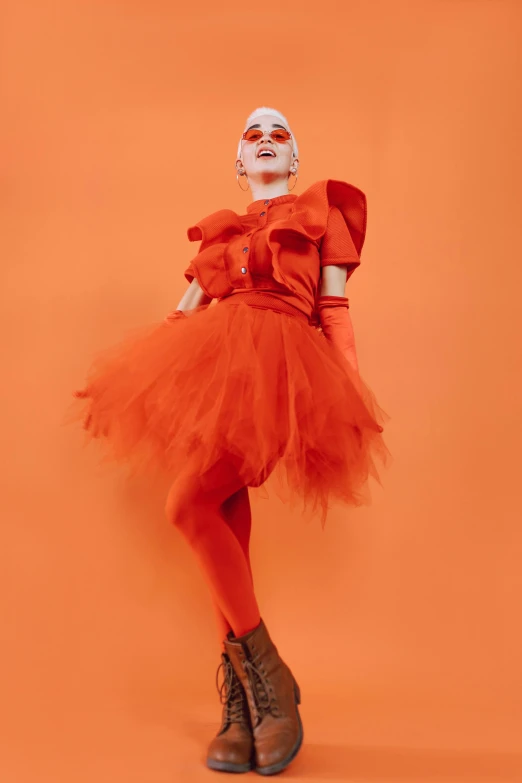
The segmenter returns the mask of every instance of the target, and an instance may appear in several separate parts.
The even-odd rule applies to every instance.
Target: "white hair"
[[[267,107],[259,107],[250,114],[245,124],[245,130],[247,130],[253,120],[262,115],[269,115],[276,116],[281,119],[282,123],[291,134],[292,138],[293,154],[294,159],[298,157],[298,148],[296,140],[289,126],[289,124],[286,118],[282,113],[275,109]],[[237,161],[241,158],[242,139],[239,140],[237,155]]]

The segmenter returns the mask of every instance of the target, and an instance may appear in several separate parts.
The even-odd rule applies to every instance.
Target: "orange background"
[[[234,181],[235,148],[247,114],[262,103],[286,113],[299,141],[301,166],[297,193],[320,178],[346,179],[367,192],[370,227],[361,267],[348,286],[363,375],[391,417],[386,439],[395,459],[369,509],[332,513],[325,532],[302,521],[274,499],[255,502],[253,556],[258,595],[266,622],[301,683],[307,744],[287,775],[297,780],[468,781],[522,780],[521,491],[521,373],[520,104],[522,7],[517,0],[311,3],[190,3],[181,11],[165,0],[89,2],[11,0],[1,6],[1,303],[3,372],[0,694],[0,780],[4,783],[110,783],[216,780],[202,763],[206,743],[218,727],[219,707],[213,681],[219,655],[208,594],[183,540],[163,519],[163,497],[100,466],[97,448],[85,450],[80,430],[62,426],[71,390],[81,383],[92,355],[133,327],[160,319],[177,304],[186,286],[181,273],[195,250],[185,237],[186,226],[222,206],[244,211],[248,202]]]

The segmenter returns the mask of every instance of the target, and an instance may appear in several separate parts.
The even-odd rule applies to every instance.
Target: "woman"
[[[199,251],[184,273],[190,284],[176,310],[166,319],[103,356],[92,368],[85,389],[76,393],[88,406],[85,426],[93,436],[102,435],[111,455],[141,470],[158,469],[173,479],[166,506],[167,517],[188,540],[211,588],[223,644],[222,727],[208,749],[207,765],[214,770],[233,772],[255,771],[268,776],[284,770],[296,755],[304,738],[299,712],[300,690],[288,666],[282,661],[261,618],[253,587],[249,555],[251,521],[248,488],[261,486],[272,474],[279,476],[292,497],[301,497],[304,508],[320,512],[323,524],[331,497],[351,505],[361,503],[369,474],[376,476],[374,460],[387,454],[381,437],[383,415],[359,376],[345,283],[359,264],[366,226],[365,194],[345,182],[318,182],[299,196],[289,192],[289,179],[295,184],[299,167],[297,144],[286,119],[276,110],[262,107],[249,117],[237,151],[237,181],[248,183],[254,197],[244,216],[223,208],[187,230],[190,241],[201,240]]]

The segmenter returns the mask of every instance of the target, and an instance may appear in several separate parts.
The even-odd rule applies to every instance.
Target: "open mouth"
[[[273,150],[265,148],[260,150],[259,151],[257,155],[258,158],[265,157],[275,158],[276,156],[275,152]]]

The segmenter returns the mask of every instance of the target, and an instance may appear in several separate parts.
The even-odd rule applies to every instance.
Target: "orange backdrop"
[[[81,384],[91,356],[134,327],[160,319],[176,305],[186,286],[181,273],[193,252],[185,227],[222,206],[244,211],[249,200],[238,189],[233,166],[237,140],[247,114],[262,103],[286,112],[299,141],[301,166],[297,193],[319,178],[345,178],[368,193],[369,229],[362,265],[348,286],[363,375],[391,417],[386,439],[395,459],[369,509],[333,512],[324,533],[272,499],[254,503],[253,564],[264,618],[302,685],[307,744],[289,775],[299,780],[520,780],[522,708],[521,555],[521,374],[520,103],[522,6],[515,0],[282,3],[195,2],[180,10],[166,0],[88,1],[14,0],[1,4],[1,307],[3,371],[0,693],[0,781],[7,783],[146,783],[216,779],[201,765],[206,741],[216,730],[220,707],[212,686],[218,653],[208,593],[183,540],[163,519],[163,497],[100,465],[96,448],[85,450],[80,430],[62,426],[71,390]]]

